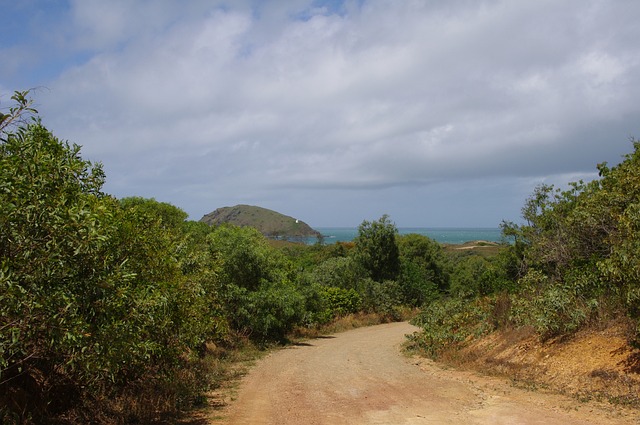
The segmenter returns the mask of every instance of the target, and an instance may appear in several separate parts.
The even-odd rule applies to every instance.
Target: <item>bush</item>
[[[448,348],[454,344],[458,344],[464,341],[470,336],[479,336],[493,329],[491,324],[492,304],[479,299],[469,302],[460,298],[448,298],[435,301],[428,305],[411,323],[422,328],[422,332],[411,337],[412,343],[419,349],[430,357],[437,357],[444,349]]]
[[[7,419],[13,415],[15,420],[43,422],[72,409],[91,404],[90,400],[115,398],[144,382],[174,381],[179,388],[182,373],[207,339],[219,337],[225,333],[225,321],[220,312],[212,262],[195,252],[202,247],[188,238],[180,221],[164,220],[153,202],[121,203],[101,192],[104,176],[101,167],[81,159],[79,146],[60,142],[37,121],[3,137],[0,151],[0,405]],[[178,209],[165,205],[163,211],[175,213],[184,218]]]
[[[389,280],[382,282],[378,282],[371,279],[364,279],[359,282],[359,287],[358,291],[362,299],[362,307],[365,312],[369,312],[378,313],[393,321],[400,320],[401,316],[399,308],[401,304],[401,293],[399,284],[395,281]]]
[[[331,258],[324,261],[311,270],[307,275],[307,281],[311,284],[348,289],[354,289],[358,287],[358,282],[368,276],[366,271],[353,257],[337,257]]]
[[[368,271],[370,277],[375,281],[394,280],[397,278],[400,268],[399,251],[396,239],[397,233],[397,229],[387,215],[383,215],[379,220],[373,222],[363,221],[358,230],[358,234],[355,240],[355,257],[364,269]]]
[[[434,281],[433,273],[423,267],[418,263],[410,261],[403,261],[401,265],[401,269],[398,281],[400,289],[400,297],[403,304],[413,307],[420,307],[440,297],[441,293],[438,286]]]
[[[307,318],[306,309],[307,301],[304,295],[293,283],[296,277],[293,266],[281,253],[270,247],[262,234],[254,228],[224,225],[216,228],[208,236],[209,249],[213,257],[220,265],[220,272],[218,276],[225,314],[229,319],[230,324],[235,331],[248,336],[255,341],[263,344],[269,342],[279,342],[283,340],[287,332]]]
[[[322,324],[326,323],[335,318],[358,312],[362,304],[360,295],[353,289],[347,289],[330,286],[322,286],[317,289],[321,299],[322,307],[318,314],[318,323]]]
[[[261,343],[284,341],[287,334],[297,325],[301,323],[305,315],[305,298],[293,285],[271,284],[266,283],[257,291],[247,294],[246,306],[243,310],[244,317],[239,318],[252,339]]]

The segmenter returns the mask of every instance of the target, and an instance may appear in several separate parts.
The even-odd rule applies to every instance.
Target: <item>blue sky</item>
[[[0,29],[0,107],[6,107],[12,91],[30,89],[45,124],[56,136],[83,146],[83,157],[103,163],[108,176],[105,191],[119,197],[139,195],[178,205],[196,220],[216,208],[243,203],[264,206],[301,219],[313,226],[354,226],[388,213],[399,227],[496,226],[503,220],[519,221],[521,207],[538,183],[556,184],[596,177],[596,164],[605,161],[614,164],[633,148],[629,137],[640,137],[640,2],[629,0],[443,1],[356,1],[74,0],[0,0],[2,15]]]

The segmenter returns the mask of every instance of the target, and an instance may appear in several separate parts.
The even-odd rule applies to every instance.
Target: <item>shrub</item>
[[[358,287],[358,282],[367,276],[366,270],[352,257],[336,257],[327,259],[307,273],[307,281],[311,284],[348,289],[354,289]]]
[[[247,294],[246,305],[242,312],[245,316],[240,318],[241,325],[247,331],[252,339],[261,343],[266,343],[271,341],[280,342],[284,341],[287,334],[297,325],[301,323],[305,315],[305,300],[302,294],[292,285],[266,283],[257,291]]]
[[[181,223],[163,219],[154,208],[139,208],[155,204],[144,201],[122,204],[101,192],[104,176],[101,167],[81,159],[79,146],[61,142],[37,121],[2,138],[0,147],[0,403],[8,419],[15,413],[14,420],[42,422],[93,400],[113,398],[147,382],[179,381],[183,371],[206,339],[220,337],[225,331],[225,322],[220,312],[212,262],[195,253],[201,245],[189,242]],[[164,212],[181,212],[165,204]]]
[[[399,309],[401,302],[401,292],[398,282],[390,280],[382,282],[378,282],[368,278],[360,281],[358,291],[362,299],[362,307],[365,312],[373,312],[381,314],[391,320],[399,320],[401,316]]]
[[[383,215],[379,220],[373,222],[363,221],[358,230],[358,234],[355,240],[355,257],[368,273],[371,278],[376,281],[393,280],[397,278],[400,266],[399,251],[396,239],[398,231],[387,215]]]
[[[423,331],[411,337],[413,344],[430,357],[436,357],[446,348],[464,341],[470,336],[477,336],[485,333],[493,329],[489,319],[492,313],[492,304],[478,299],[470,302],[459,298],[453,297],[434,301],[426,306],[420,314],[411,322],[415,325],[421,327]]]
[[[325,320],[321,320],[320,323],[326,322],[331,319],[360,311],[361,303],[361,296],[353,289],[347,289],[331,286],[327,287],[323,286],[318,289],[322,302],[323,308],[319,315]]]

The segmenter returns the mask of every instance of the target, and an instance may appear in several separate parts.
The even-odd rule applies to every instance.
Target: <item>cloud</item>
[[[448,184],[477,187],[479,181],[539,180],[550,176],[592,172],[599,161],[614,161],[631,149],[626,137],[638,132],[640,29],[634,21],[640,6],[631,2],[577,1],[504,2],[500,1],[394,2],[379,0],[336,2],[189,2],[188,7],[171,1],[80,1],[71,2],[67,18],[73,24],[64,37],[67,55],[76,59],[46,84],[51,90],[38,98],[46,123],[60,136],[83,145],[85,154],[106,164],[109,189],[119,195],[166,196],[195,216],[241,198],[262,199],[277,205],[306,191],[326,196],[365,190],[363,205],[375,204],[375,190],[405,194],[417,188]],[[76,60],[79,51],[87,60]]]

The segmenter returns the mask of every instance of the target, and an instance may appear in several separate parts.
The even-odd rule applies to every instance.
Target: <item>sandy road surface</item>
[[[258,424],[306,424],[521,424],[640,424],[640,419],[633,413],[576,402],[567,398],[516,389],[497,379],[482,377],[466,372],[444,370],[429,362],[404,357],[399,350],[405,334],[413,332],[415,328],[405,323],[395,323],[359,329],[312,341],[276,352],[260,361],[244,379],[223,423],[243,425]]]

